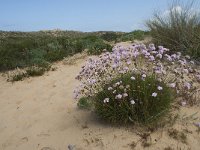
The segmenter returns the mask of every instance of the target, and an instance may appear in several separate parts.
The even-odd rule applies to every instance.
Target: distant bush
[[[140,40],[144,40],[144,38],[150,33],[148,31],[136,30],[128,33],[126,33],[122,35],[118,38],[118,41],[129,41]]]
[[[154,43],[168,47],[171,51],[175,52],[176,51],[180,51],[184,53],[184,54],[188,54],[192,56],[193,57],[200,59],[200,14],[193,9],[193,3],[189,3],[185,5],[178,3],[174,3],[169,9],[168,13],[166,14],[156,13],[154,14],[154,18],[146,22],[151,32],[151,35],[153,38]]]
[[[19,68],[16,70],[12,71],[12,73],[10,73],[8,77],[8,81],[14,82],[15,81],[20,81],[24,79],[32,76],[32,77],[36,76],[40,76],[44,74],[45,72],[50,70],[51,68],[50,64],[47,68],[47,65],[46,67],[32,66],[28,67],[25,69],[20,70]]]
[[[30,67],[27,69],[26,68],[26,73],[28,77],[31,76],[40,76],[44,74],[46,72],[44,71],[50,70],[45,68],[34,66],[32,66]]]
[[[9,81],[13,81],[11,82],[17,81],[21,81],[28,76],[26,75],[28,74],[21,72],[23,73],[17,73],[12,76],[7,80]]]
[[[94,43],[88,47],[88,54],[93,55],[98,55],[102,53],[104,51],[102,50],[111,51],[112,50],[112,46],[101,41],[99,41]]]
[[[103,40],[110,42],[115,41],[117,41],[118,37],[122,34],[118,35],[117,33],[113,32],[107,32],[103,34],[100,36]]]

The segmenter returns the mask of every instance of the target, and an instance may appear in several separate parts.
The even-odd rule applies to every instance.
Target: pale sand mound
[[[44,76],[27,79],[23,81],[16,82],[12,84],[5,81],[5,78],[1,77],[0,82],[0,150],[67,150],[68,144],[76,145],[76,150],[117,150],[132,149],[136,143],[135,149],[145,149],[142,145],[143,139],[138,135],[136,130],[123,127],[113,127],[99,121],[95,115],[87,111],[79,110],[76,105],[76,101],[73,98],[73,89],[78,83],[74,78],[87,58],[81,58],[75,65],[65,65],[61,63],[56,64],[57,70],[46,73]],[[176,140],[169,137],[167,133],[168,128],[160,129],[150,135],[147,139],[152,145],[145,148],[154,150],[159,149],[163,149],[169,146],[175,149],[185,149],[199,150],[200,144],[200,134],[197,130],[197,127],[192,124],[200,118],[200,112],[194,116],[199,118],[193,122],[193,116],[188,118],[179,120],[173,127],[182,132],[187,136],[187,144],[183,144],[180,140]],[[184,113],[185,111],[187,116],[199,111],[199,108],[184,108],[180,112],[184,118]]]

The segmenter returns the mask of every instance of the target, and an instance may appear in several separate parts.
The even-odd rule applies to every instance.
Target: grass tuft
[[[191,2],[191,1],[185,4],[181,4],[179,1],[175,1],[169,8],[169,11],[165,14],[158,12],[154,14],[153,19],[149,20],[146,24],[147,26],[150,30],[151,36],[153,37],[153,41],[155,44],[162,45],[168,48],[172,51],[179,51],[185,53],[183,54],[188,54],[193,57],[196,58],[200,59],[200,15],[194,8],[194,1]]]

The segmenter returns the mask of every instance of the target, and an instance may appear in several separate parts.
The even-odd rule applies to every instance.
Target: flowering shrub
[[[87,97],[92,97],[96,111],[103,117],[108,119],[111,121],[118,121],[116,120],[127,122],[128,120],[133,121],[147,121],[152,118],[159,116],[169,108],[172,97],[181,97],[181,102],[185,102],[187,104],[193,104],[197,103],[197,100],[200,77],[200,72],[193,61],[191,61],[189,56],[183,56],[179,53],[170,54],[168,49],[161,46],[157,48],[152,44],[147,47],[142,44],[138,45],[132,45],[124,47],[122,46],[115,46],[112,52],[107,52],[94,59],[90,58],[80,72],[76,78],[82,83],[74,90],[75,98],[78,98],[82,96]]]
[[[131,73],[133,74],[127,74],[123,75],[117,79],[114,80],[110,83],[105,85],[102,91],[98,92],[94,98],[95,109],[98,115],[107,120],[114,122],[121,122],[125,123],[130,122],[140,122],[147,123],[153,120],[153,121],[161,116],[167,111],[170,106],[170,102],[172,101],[172,92],[170,88],[165,85],[165,83],[157,81],[154,75],[149,76],[137,74]]]

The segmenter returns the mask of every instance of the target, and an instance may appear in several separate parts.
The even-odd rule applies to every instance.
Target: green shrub
[[[128,33],[123,34],[118,40],[119,41],[129,41],[140,40],[144,40],[144,38],[150,33],[148,31],[136,30]]]
[[[104,51],[102,50],[111,51],[112,50],[112,46],[101,41],[97,42],[93,43],[94,44],[90,46],[88,50],[88,54],[93,55],[98,55],[102,53]]]
[[[184,54],[188,54],[196,58],[200,58],[200,14],[194,11],[193,7],[193,3],[189,3],[185,5],[178,3],[174,3],[169,9],[169,13],[165,15],[161,13],[155,13],[153,19],[148,21],[147,20],[147,25],[151,32],[151,36],[153,37],[153,42],[159,45],[162,45],[168,48],[173,52],[173,51],[177,51],[184,52]],[[177,9],[177,6],[181,6],[181,10]]]
[[[27,76],[40,76],[44,74],[46,70],[47,69],[39,67],[33,66],[31,67],[29,67],[26,71]]]
[[[111,122],[118,123],[126,123],[131,122],[136,123],[134,122],[147,123],[152,122],[163,116],[168,110],[172,101],[172,92],[169,87],[168,87],[162,82],[156,80],[155,76],[147,76],[145,80],[142,80],[141,75],[134,75],[135,80],[131,80],[131,74],[127,74],[114,80],[110,83],[105,86],[102,91],[99,92],[94,99],[95,109],[98,115],[104,119]],[[119,94],[119,99],[113,94],[113,90],[109,90],[109,88],[115,89],[115,92]],[[121,84],[115,87],[115,83],[119,83]],[[162,90],[158,90],[158,86],[162,87]],[[152,95],[153,92],[156,95]],[[104,101],[107,99],[109,101]]]
[[[102,39],[109,42],[114,41],[116,41],[119,36],[116,32],[107,32],[101,35],[101,37]]]
[[[28,76],[27,75],[26,73],[19,73],[14,75],[13,75],[11,79],[9,80],[12,82],[17,81],[21,81]]]
[[[78,107],[82,109],[91,109],[92,107],[91,99],[90,101],[89,98],[85,97],[81,97],[83,98],[80,98],[77,104]]]

